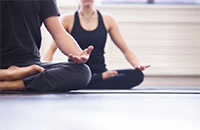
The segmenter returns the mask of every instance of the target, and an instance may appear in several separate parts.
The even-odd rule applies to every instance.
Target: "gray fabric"
[[[84,64],[78,64],[70,62],[68,63],[43,63],[39,65],[45,68],[45,71],[40,73],[37,73],[33,75],[27,77],[23,79],[24,83],[25,83],[26,89],[34,91],[42,92],[47,91],[67,91],[79,89],[84,89],[85,87],[89,82],[91,78],[91,74],[90,70],[88,66]]]

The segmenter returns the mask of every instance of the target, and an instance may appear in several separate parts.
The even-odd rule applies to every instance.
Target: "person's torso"
[[[39,62],[40,62],[40,54],[39,50],[41,45],[41,33],[40,28],[43,22],[45,16],[51,15],[50,13],[56,12],[56,7],[54,7],[56,3],[54,0],[44,0],[46,1],[40,0],[8,0],[6,1],[1,1],[1,5],[3,2],[3,8],[1,11],[1,36],[0,41],[1,39],[0,48],[1,46],[0,53],[0,65],[8,65],[6,66],[15,65],[19,65],[17,66],[24,65],[33,64]]]
[[[98,17],[98,24],[96,28],[96,29],[89,31],[84,29],[81,25],[80,19],[78,15],[78,11],[77,10],[74,16],[74,24],[72,29],[71,34],[75,39],[78,43],[81,48],[84,49],[91,45],[94,46],[94,50],[93,50],[87,63],[85,64],[88,64],[92,71],[92,73],[97,73],[102,72],[106,70],[104,54],[105,53],[104,50],[107,37],[107,31],[104,24],[102,16],[99,11],[97,11]]]

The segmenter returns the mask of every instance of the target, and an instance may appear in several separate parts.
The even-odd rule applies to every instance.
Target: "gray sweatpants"
[[[85,87],[89,82],[91,78],[91,74],[90,70],[88,66],[84,64],[78,64],[70,62],[68,63],[44,63],[38,64],[46,69],[45,70],[44,72],[37,73],[27,77],[23,79],[26,89],[34,91],[42,92],[47,91],[67,91],[80,89],[84,89]]]

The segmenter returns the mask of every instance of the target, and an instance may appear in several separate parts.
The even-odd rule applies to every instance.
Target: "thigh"
[[[57,63],[47,62],[43,62],[45,63],[41,63],[37,65],[44,67],[45,69],[49,69],[61,67],[67,66],[66,67],[73,65],[76,65],[76,63],[70,62],[61,62]]]
[[[67,91],[77,89],[79,89],[84,86],[87,85],[91,77],[89,67],[83,64],[69,63],[43,63],[39,65],[45,68],[45,71],[40,73],[35,74],[25,78],[24,80],[26,88],[31,90],[38,91]]]

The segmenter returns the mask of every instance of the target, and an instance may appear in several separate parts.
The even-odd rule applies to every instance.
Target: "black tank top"
[[[86,64],[89,66],[93,74],[94,73],[98,73],[103,72],[107,70],[106,68],[104,54],[105,53],[104,50],[107,37],[107,33],[103,20],[102,16],[99,11],[97,11],[98,15],[98,25],[96,29],[91,31],[86,30],[81,26],[80,21],[78,14],[78,10],[77,12],[76,10],[74,18],[74,23],[73,28],[71,34],[75,39],[78,43],[81,48],[84,49],[91,45],[95,46],[94,47],[94,49],[91,54],[89,59]]]

